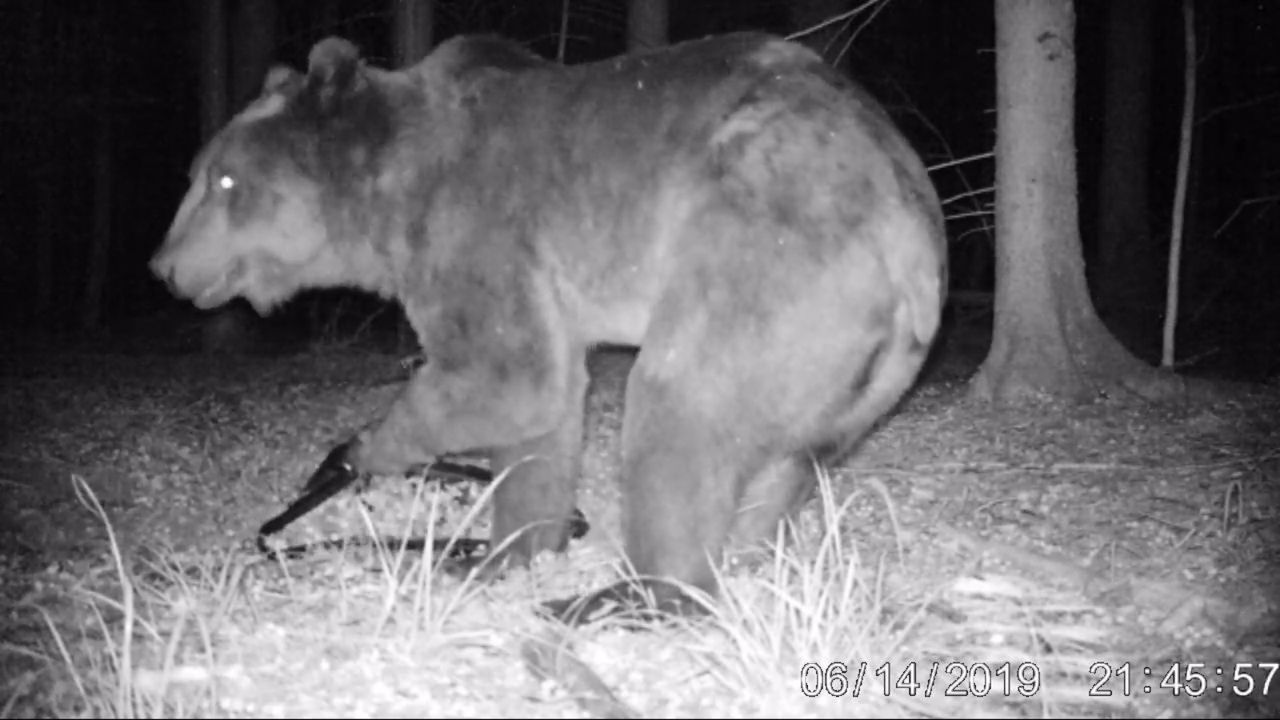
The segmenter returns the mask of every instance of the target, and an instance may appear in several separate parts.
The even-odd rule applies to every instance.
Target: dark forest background
[[[100,345],[200,314],[170,296],[146,268],[187,188],[187,169],[202,141],[199,116],[200,10],[199,0],[81,0],[70,2],[0,1],[0,78],[4,99],[0,112],[0,330],[11,348],[23,342]],[[1199,100],[1185,245],[1179,355],[1192,371],[1256,379],[1280,373],[1280,293],[1274,289],[1280,268],[1280,2],[1275,0],[1197,2]],[[1107,0],[1077,1],[1077,122],[1082,238],[1100,313],[1131,350],[1154,363],[1158,348],[1182,95],[1181,3],[1158,0],[1148,29],[1152,45],[1147,218],[1153,240],[1128,265],[1095,274],[1105,243],[1127,242],[1103,222],[1106,85],[1109,12]],[[827,55],[851,39],[843,65],[881,99],[931,166],[990,153],[994,144],[994,22],[992,0],[888,0],[844,25]],[[992,160],[988,157],[937,169],[932,174],[948,210],[954,298],[979,306],[992,288]],[[385,0],[275,0],[271,60],[303,68],[310,46],[329,34],[348,36],[375,64],[391,65],[390,3]],[[434,42],[465,32],[497,32],[527,43],[544,56],[556,58],[560,43],[562,0],[436,0]],[[796,3],[785,0],[688,0],[670,3],[670,41],[751,28],[786,35],[798,29]],[[564,61],[574,63],[606,58],[626,50],[626,0],[572,2]],[[272,322],[315,327],[316,317],[356,303],[370,313],[374,302],[328,291],[297,298]],[[256,73],[229,102],[236,111],[256,92],[262,77]],[[251,0],[229,0],[230,13],[242,12]],[[1141,290],[1133,297],[1115,290],[1120,284]]]

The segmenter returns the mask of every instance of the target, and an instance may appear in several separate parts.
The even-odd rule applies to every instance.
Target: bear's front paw
[[[362,475],[353,461],[358,452],[360,439],[356,436],[334,447],[325,458],[308,480],[303,490],[303,497],[315,493],[322,494],[326,498],[359,479]]]
[[[285,511],[270,520],[261,527],[258,532],[260,545],[266,536],[274,535],[350,485],[363,478],[367,479],[350,460],[353,448],[358,441],[354,438],[333,448],[306,483],[300,496],[287,507]]]

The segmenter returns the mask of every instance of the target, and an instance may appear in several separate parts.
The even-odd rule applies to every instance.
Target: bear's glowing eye
[[[218,188],[224,191],[232,189],[236,184],[235,178],[225,174],[218,177],[216,183]]]

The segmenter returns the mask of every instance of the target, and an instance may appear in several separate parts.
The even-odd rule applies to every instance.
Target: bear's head
[[[305,286],[333,284],[335,269],[340,266],[331,221],[335,204],[341,204],[353,163],[369,164],[370,148],[386,142],[392,121],[354,44],[334,37],[318,43],[311,52],[306,76],[282,65],[268,72],[261,95],[220,130],[198,154],[190,170],[191,186],[182,201],[163,244],[149,266],[177,294],[203,309],[216,307],[239,295],[245,298],[263,315]]]

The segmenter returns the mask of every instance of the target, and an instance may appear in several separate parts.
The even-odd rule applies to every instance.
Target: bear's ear
[[[310,83],[319,91],[322,104],[328,106],[333,103],[335,97],[340,97],[359,90],[363,84],[362,63],[357,47],[349,41],[336,37],[330,37],[319,42],[313,47],[309,56],[309,65],[308,74]]]
[[[301,88],[303,80],[301,74],[289,67],[282,65],[276,65],[270,69],[264,81],[262,92],[263,97],[278,94],[288,97],[293,95]]]

